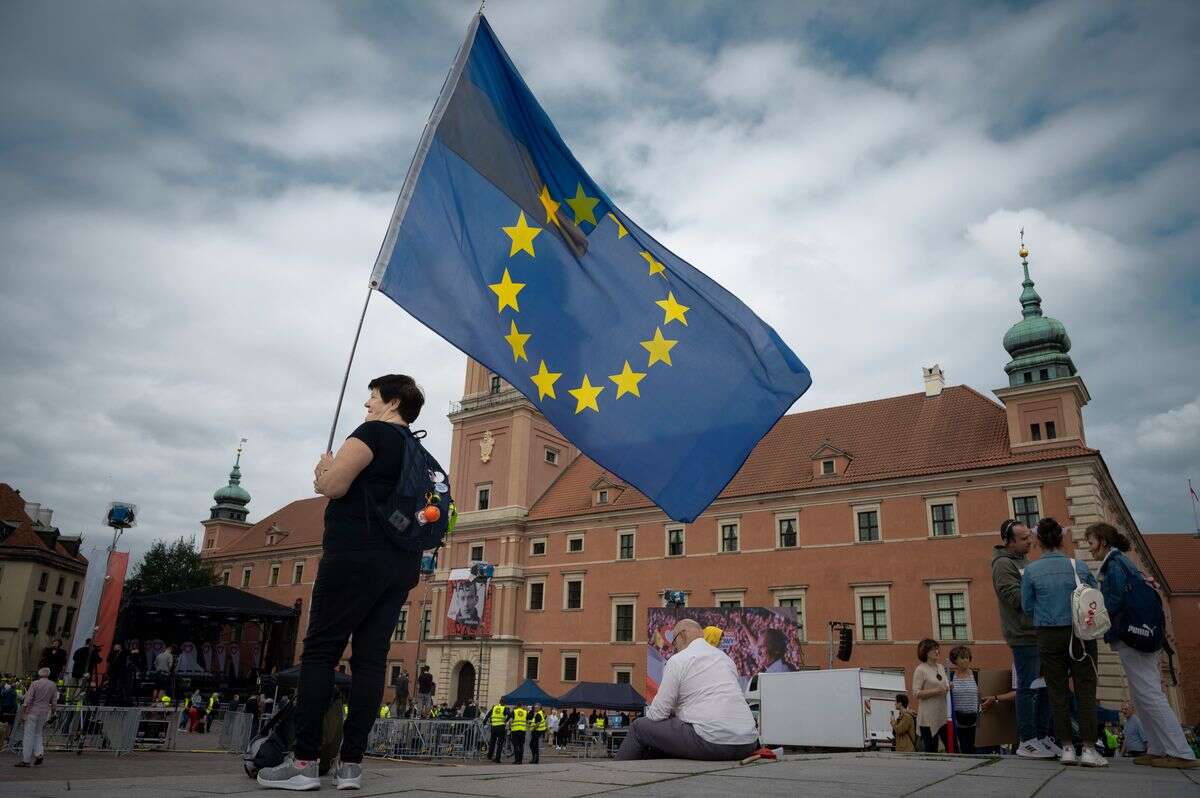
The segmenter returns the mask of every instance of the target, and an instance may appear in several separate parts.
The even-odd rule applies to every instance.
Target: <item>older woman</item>
[[[1062,550],[1063,530],[1054,518],[1042,518],[1037,525],[1037,540],[1044,554],[1025,567],[1021,586],[1023,611],[1033,620],[1041,664],[1050,700],[1056,735],[1064,748],[1058,759],[1063,764],[1103,767],[1109,764],[1094,746],[1097,736],[1096,690],[1098,673],[1096,669],[1097,647],[1095,640],[1079,640],[1075,638],[1072,623],[1072,595],[1078,581],[1096,588],[1097,582],[1085,564],[1068,558]],[[1069,709],[1070,683],[1073,679],[1078,711],[1079,732],[1084,745],[1079,757],[1071,744],[1072,732]]]
[[[943,747],[949,750],[948,737],[948,695],[950,684],[944,669],[940,662],[940,648],[937,642],[927,638],[918,643],[917,655],[920,662],[914,670],[912,685],[913,694],[919,702],[917,714],[917,724],[922,740],[924,751],[932,753],[937,753],[937,740],[940,739]]]
[[[1115,624],[1105,637],[1122,662],[1134,707],[1143,727],[1147,744],[1145,754],[1134,759],[1135,763],[1160,767],[1192,769],[1200,766],[1184,735],[1179,721],[1162,691],[1159,663],[1159,652],[1141,652],[1121,642]],[[1093,558],[1100,562],[1100,584],[1107,612],[1115,621],[1125,608],[1126,593],[1147,581],[1133,562],[1124,554],[1131,549],[1129,538],[1107,523],[1095,523],[1086,529],[1085,538]]]
[[[295,718],[296,750],[280,766],[261,770],[256,778],[263,787],[294,790],[319,789],[318,758],[322,740],[323,719],[332,697],[335,666],[349,640],[353,639],[351,665],[354,676],[339,759],[335,765],[334,784],[337,789],[358,789],[361,785],[361,763],[369,733],[380,707],[384,686],[384,673],[390,638],[411,588],[418,584],[420,552],[402,551],[387,538],[377,508],[385,503],[400,477],[406,443],[404,428],[417,419],[425,398],[411,376],[387,375],[369,382],[366,421],[353,431],[336,455],[323,454],[314,471],[316,492],[330,498],[325,513],[324,549],[312,595],[309,625],[304,641]]]

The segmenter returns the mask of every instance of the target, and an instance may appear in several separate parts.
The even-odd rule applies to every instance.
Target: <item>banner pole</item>
[[[368,287],[368,291],[356,329],[350,354],[345,371],[326,448],[326,452],[331,452],[337,425],[344,398],[353,361],[355,356],[370,298],[374,288],[373,284]]]

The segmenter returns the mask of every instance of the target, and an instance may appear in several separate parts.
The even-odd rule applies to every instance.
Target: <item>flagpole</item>
[[[1197,494],[1192,485],[1191,479],[1189,477],[1188,484],[1190,497],[1193,507],[1194,523],[1197,537],[1200,537],[1200,515],[1197,511]]]
[[[343,378],[327,443],[326,451],[331,452],[337,425],[347,386],[350,372],[358,344],[370,299],[374,289],[373,282],[368,289],[354,337],[351,350]]]

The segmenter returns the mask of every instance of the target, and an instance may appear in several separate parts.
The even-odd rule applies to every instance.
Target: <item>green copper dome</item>
[[[251,500],[250,494],[241,485],[240,458],[242,451],[239,446],[234,466],[230,473],[228,484],[218,489],[213,495],[215,504],[210,510],[210,520],[231,520],[245,523],[248,513],[246,506]]]
[[[1022,243],[1020,254],[1024,271],[1023,291],[1020,296],[1023,318],[1008,330],[1003,339],[1003,345],[1013,359],[1005,367],[1011,387],[1069,377],[1076,374],[1076,369],[1070,356],[1071,342],[1064,325],[1056,319],[1043,315],[1040,298],[1029,275],[1028,251]]]

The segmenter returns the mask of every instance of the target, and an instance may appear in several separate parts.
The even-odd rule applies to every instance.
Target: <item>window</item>
[[[578,655],[563,655],[562,680],[565,682],[573,682],[578,680]]]
[[[950,503],[931,504],[932,536],[952,536],[956,534],[954,504]]]
[[[724,609],[739,608],[743,605],[740,599],[729,599],[727,600],[722,600],[718,601],[718,607]]]
[[[393,634],[393,641],[404,641],[406,637],[406,632],[408,611],[408,607],[406,606],[401,608],[398,622]]]
[[[733,552],[738,551],[739,543],[739,522],[735,521],[723,521],[719,523],[720,535],[720,552]]]
[[[1056,427],[1054,421],[1046,421],[1045,423],[1046,437],[1048,440],[1052,440],[1056,438]]]
[[[823,460],[821,466],[821,471],[822,475],[835,475],[835,464],[834,460]]]
[[[484,558],[484,545],[482,544],[473,544],[470,548],[470,560],[475,561],[482,561]]]
[[[790,517],[778,519],[778,546],[782,548],[791,547],[796,547],[798,542],[796,523],[797,519]]]
[[[73,632],[73,626],[76,609],[68,606],[65,611],[64,616],[62,630],[62,637],[70,637]]]
[[[584,539],[582,535],[574,535],[567,538],[567,551],[570,553],[578,553],[584,551]]]
[[[1040,441],[1041,437],[1040,424],[1036,423],[1030,425],[1031,436],[1031,440],[1036,441]]]
[[[630,603],[614,603],[613,640],[616,642],[634,642],[634,604]]]
[[[303,580],[304,568],[304,561],[294,562],[292,584],[301,584]]]
[[[565,585],[564,608],[570,610],[582,609],[582,595],[583,583],[582,579],[567,579]]]
[[[618,559],[629,560],[634,559],[634,541],[635,533],[632,531],[618,533]]]
[[[796,614],[797,632],[798,639],[802,641],[806,640],[805,633],[804,600],[802,596],[792,596],[782,597],[777,598],[778,607],[794,609]]]
[[[527,655],[525,661],[525,678],[535,680],[539,679],[540,663],[540,657],[536,655]]]
[[[431,615],[431,609],[425,609],[422,611],[421,634],[421,640],[428,640],[430,635]]]
[[[547,464],[557,465],[559,460],[559,451],[547,447],[544,451],[544,459]]]
[[[252,572],[252,566],[248,566],[243,568],[241,584],[242,587],[249,587],[251,582]]]
[[[490,381],[490,393],[493,395],[499,394],[501,389],[501,378],[497,375],[492,375]]]
[[[614,683],[619,684],[631,684],[632,680],[632,668],[625,666],[614,667]]]
[[[77,580],[73,582],[71,592],[71,599],[77,599],[79,594],[80,582]]]
[[[54,604],[53,603],[48,622],[47,634],[55,635],[58,631],[57,627],[62,609],[62,605]]]
[[[546,553],[547,541],[543,539],[531,541],[531,556],[544,556]]]
[[[224,585],[229,585],[231,574],[230,569],[223,569],[221,576],[221,583]]]
[[[55,593],[60,596],[64,595],[66,581],[65,576],[60,575],[57,584]]]
[[[667,556],[684,556],[684,527],[668,528],[666,532],[667,540]]]
[[[401,676],[401,665],[392,665],[390,671],[390,678],[389,683],[393,685],[399,683]]]
[[[1040,519],[1038,500],[1038,496],[1023,496],[1012,498],[1013,510],[1013,518],[1018,522],[1028,527],[1033,530]]]
[[[602,489],[597,492],[597,504],[607,504],[609,500],[609,491],[605,489]]]
[[[280,565],[276,563],[270,566],[269,579],[269,586],[278,586]]]
[[[888,640],[887,599],[886,595],[859,595],[861,640],[866,641]]]
[[[31,616],[28,625],[28,630],[32,633],[37,633],[39,630],[42,612],[46,603],[42,601],[34,601]]]
[[[527,609],[533,611],[539,611],[544,609],[545,589],[545,583],[541,581],[529,581],[528,586]]]
[[[481,486],[477,488],[477,510],[487,510],[490,506],[490,483],[486,486]]]
[[[1044,381],[1049,379],[1049,373],[1047,369],[1039,369],[1039,379]]]
[[[856,513],[857,523],[857,542],[872,542],[880,540],[879,518],[879,514],[878,510],[861,510]]]
[[[937,631],[939,640],[969,640],[968,633],[966,599],[965,592],[939,592],[934,594],[937,613]]]
[[[1027,371],[1023,373],[1023,383],[1032,383],[1032,372]]]
[[[38,591],[43,592],[47,591],[49,576],[49,572],[42,572],[39,581]]]

